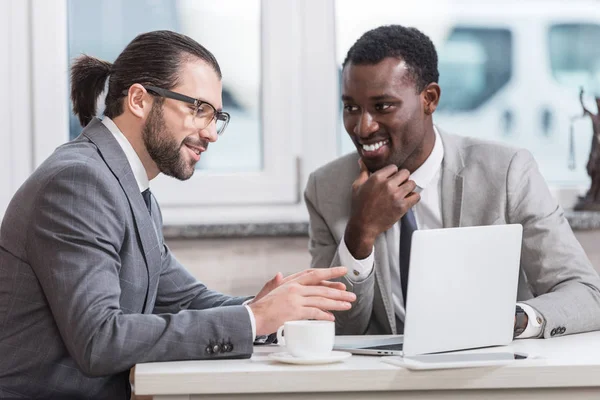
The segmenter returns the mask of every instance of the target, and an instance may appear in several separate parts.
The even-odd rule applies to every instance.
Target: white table
[[[251,359],[241,360],[187,361],[137,364],[135,374],[135,391],[137,395],[153,395],[155,400],[209,399],[342,399],[346,400],[379,398],[384,399],[412,398],[417,399],[501,399],[509,398],[554,400],[600,399],[600,331],[549,339],[516,340],[509,346],[510,350],[536,355],[541,358],[515,361],[508,366],[428,371],[412,371],[383,362],[377,357],[355,355],[340,363],[325,365],[290,365],[277,363],[267,358],[269,352],[284,350],[277,346],[257,346]]]

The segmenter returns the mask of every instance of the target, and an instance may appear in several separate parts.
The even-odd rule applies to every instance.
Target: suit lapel
[[[148,211],[129,163],[121,147],[111,133],[98,118],[94,118],[81,133],[97,146],[102,157],[118,180],[129,201],[132,210],[137,231],[142,246],[148,277],[149,286],[153,277],[160,271],[161,261],[160,246],[151,217]],[[146,293],[146,297],[144,305],[144,313],[151,312],[152,302],[151,297],[155,295],[148,286]]]
[[[441,177],[441,198],[442,220],[444,228],[455,227],[460,227],[463,199],[463,178],[461,174],[464,164],[461,152],[451,136],[446,135],[438,128],[444,148],[444,158],[442,162]]]
[[[388,251],[386,237],[389,231],[378,236],[375,243],[375,274],[376,282],[379,288],[379,292],[385,311],[385,316],[380,315],[378,320],[382,321],[386,318],[389,324],[390,332],[395,333],[396,331],[396,326],[394,306],[392,299],[391,276],[388,255]],[[374,307],[375,312],[380,308]]]

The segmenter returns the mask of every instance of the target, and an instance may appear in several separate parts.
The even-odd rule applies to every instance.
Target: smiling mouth
[[[191,151],[198,155],[200,155],[202,151],[200,149],[193,147],[187,146]]]
[[[389,140],[385,139],[387,140],[383,140],[370,144],[361,144],[361,148],[363,153],[372,153],[376,152],[384,146],[388,144],[389,144]]]

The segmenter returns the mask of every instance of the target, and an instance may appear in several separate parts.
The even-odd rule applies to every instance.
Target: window
[[[79,133],[81,129],[70,115],[68,97],[68,72],[70,59],[83,52],[110,61],[139,33],[159,29],[175,30],[196,39],[214,53],[223,71],[223,107],[233,116],[226,133],[203,154],[199,169],[190,180],[183,182],[161,175],[151,182],[151,188],[161,203],[166,224],[202,224],[257,221],[282,218],[274,210],[288,207],[299,208],[299,166],[293,145],[297,137],[301,137],[300,125],[291,122],[297,118],[299,100],[291,96],[299,80],[299,67],[294,67],[301,53],[299,41],[296,3],[268,0],[223,0],[218,2],[205,0],[58,0],[51,2],[33,0],[31,7],[32,14],[34,133],[34,162],[37,166],[58,146]],[[66,100],[48,103],[47,98]],[[248,207],[253,207],[255,212],[248,212]]]
[[[444,89],[437,112],[454,112],[471,111],[483,104],[507,84],[511,77],[512,69],[512,37],[511,32],[505,29],[487,29],[463,27],[457,27],[452,30],[447,41],[438,48],[439,61],[438,66],[440,75],[439,84]]]
[[[394,0],[371,0],[368,7],[359,0],[52,0],[9,1],[4,7],[1,46],[9,46],[8,61],[0,64],[0,68],[8,72],[9,95],[4,100],[7,127],[18,126],[19,135],[11,134],[11,147],[2,154],[12,154],[11,168],[23,168],[18,177],[24,178],[56,148],[81,130],[70,115],[68,71],[71,57],[83,52],[112,61],[125,44],[140,32],[155,29],[171,29],[193,36],[215,54],[223,68],[224,104],[233,117],[225,135],[204,154],[198,171],[190,181],[182,182],[162,176],[152,182],[152,188],[161,203],[166,225],[187,225],[276,222],[306,222],[307,216],[301,194],[309,173],[343,153],[356,151],[341,124],[340,80],[341,64],[347,51],[361,34],[379,25],[395,23],[414,26],[427,33],[438,49],[442,99],[433,121],[444,131],[498,141],[531,150],[552,188],[576,188],[559,197],[568,208],[572,199],[586,189],[589,181],[585,168],[590,145],[591,125],[588,118],[574,121],[574,142],[569,139],[571,120],[582,113],[578,97],[580,85],[586,86],[586,105],[595,111],[591,96],[598,93],[598,52],[600,17],[595,6],[586,1],[554,2],[546,7],[511,0],[511,7],[494,7],[484,2],[457,0],[426,2],[401,2]],[[33,149],[22,157],[13,155],[23,149]]]
[[[582,87],[589,93],[600,96],[600,24],[581,24],[571,23],[569,24],[555,24],[549,28],[549,49],[550,63],[553,77],[560,83],[575,89]]]

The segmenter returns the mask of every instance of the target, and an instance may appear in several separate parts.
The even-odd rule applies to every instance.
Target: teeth
[[[189,147],[188,145],[188,148],[198,155],[200,155],[200,150],[195,148]]]
[[[377,150],[388,142],[389,141],[385,140],[383,141],[377,142],[373,144],[367,145],[369,144],[363,144],[362,147],[364,151],[375,151]]]

